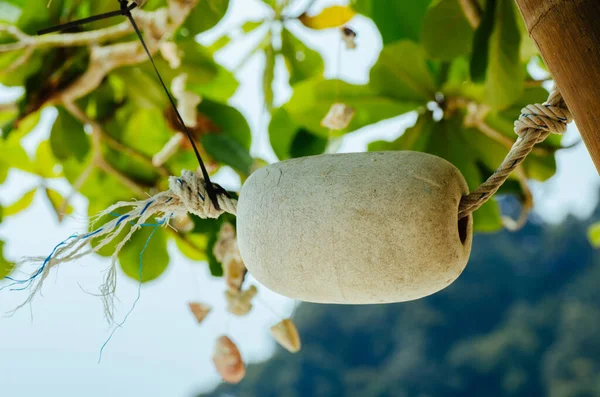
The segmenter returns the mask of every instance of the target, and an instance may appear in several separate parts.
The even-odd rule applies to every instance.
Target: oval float
[[[268,288],[288,297],[310,302],[355,304],[400,302],[417,299],[439,291],[453,282],[462,273],[470,254],[472,238],[472,216],[458,220],[458,206],[462,195],[468,193],[467,184],[458,169],[444,159],[420,152],[400,151],[363,153],[331,154],[293,159],[264,167],[253,173],[242,187],[237,209],[237,228],[239,249],[246,266],[254,277]]]

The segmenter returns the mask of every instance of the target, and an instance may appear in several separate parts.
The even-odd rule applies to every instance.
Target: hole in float
[[[469,222],[469,216],[466,216],[458,220],[458,231],[460,240],[463,245],[465,244],[467,238],[467,234]]]

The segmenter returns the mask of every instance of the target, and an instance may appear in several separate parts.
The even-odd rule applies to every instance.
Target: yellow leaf
[[[56,214],[60,223],[62,221],[65,215],[70,215],[73,211],[73,207],[67,203],[65,201],[61,194],[56,191],[52,189],[46,188],[45,193]]]
[[[283,320],[270,328],[271,333],[274,338],[279,344],[290,352],[295,353],[299,351],[301,347],[301,343],[299,334],[295,325],[290,318]]]
[[[313,16],[309,16],[303,13],[298,19],[306,26],[313,29],[325,29],[338,27],[343,25],[352,19],[355,13],[350,7],[346,6],[335,5],[322,10],[320,14]]]
[[[11,216],[17,214],[25,209],[30,206],[33,201],[36,192],[36,188],[24,194],[19,200],[14,203],[8,206],[4,207],[4,216]]]

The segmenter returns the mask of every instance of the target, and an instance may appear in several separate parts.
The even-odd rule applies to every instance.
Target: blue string
[[[102,345],[100,350],[98,363],[101,363],[102,356],[104,349],[110,341],[118,328],[121,328],[135,308],[137,303],[140,299],[141,293],[141,289],[143,277],[143,254],[148,246],[151,239],[160,226],[164,224],[164,219],[161,223],[157,223],[147,240],[143,248],[140,252],[139,259],[140,257],[139,268],[139,281],[136,299],[134,301],[132,306],[122,321],[114,328],[109,336],[106,341]]]
[[[140,216],[144,214],[144,213],[148,208],[152,203],[153,205],[154,200],[152,200],[148,202],[143,209],[140,214]]]
[[[97,231],[91,232],[87,234],[82,237],[84,239],[91,237],[99,233],[104,229],[102,228],[98,228],[100,229],[95,230]]]
[[[117,222],[115,227],[119,226],[119,225],[122,221],[126,219],[131,215],[128,214],[126,214],[122,216]]]
[[[48,257],[44,261],[41,267],[31,276],[28,279],[22,280],[15,279],[6,275],[5,279],[15,282],[14,283],[4,287],[0,288],[0,290],[17,284],[21,284],[30,283],[43,272],[47,264],[51,259],[57,249],[66,244],[70,240],[79,236],[76,234],[74,234],[69,237],[60,243],[56,245]],[[25,289],[29,286],[22,288]],[[20,288],[16,290],[21,290]]]

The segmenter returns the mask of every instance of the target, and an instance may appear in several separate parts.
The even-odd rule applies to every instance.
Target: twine
[[[486,181],[475,190],[461,199],[458,218],[462,219],[470,214],[487,202],[506,180],[510,174],[527,156],[532,150],[535,144],[542,142],[552,133],[562,135],[573,118],[560,92],[555,88],[550,94],[547,101],[542,104],[529,105],[521,110],[521,114],[514,124],[514,129],[518,137],[500,166]]]
[[[236,211],[237,201],[229,196],[226,191],[216,185],[212,187],[217,192],[218,210],[207,196],[207,186],[201,174],[183,170],[181,177],[169,177],[169,190],[158,194],[144,201],[118,202],[97,215],[97,219],[107,215],[113,215],[120,210],[131,208],[127,213],[117,216],[94,231],[83,234],[75,234],[58,244],[48,257],[27,257],[16,265],[41,262],[41,266],[29,278],[22,280],[6,277],[13,283],[6,287],[20,286],[12,290],[32,289],[26,301],[16,308],[13,312],[32,301],[52,269],[62,264],[71,262],[96,252],[111,242],[130,224],[131,228],[122,241],[120,241],[111,257],[111,263],[100,290],[107,319],[112,323],[113,317],[114,297],[116,289],[116,265],[119,253],[136,231],[145,226],[166,226],[172,217],[189,213],[194,214],[202,218],[218,218],[224,211],[235,215]],[[158,217],[157,223],[146,223],[151,217]],[[97,244],[93,247],[89,246],[92,242]]]

